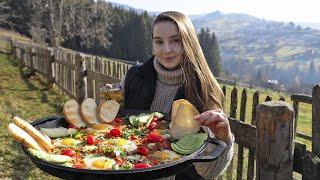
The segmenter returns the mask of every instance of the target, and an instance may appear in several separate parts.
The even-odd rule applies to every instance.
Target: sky
[[[107,1],[114,2],[131,6],[134,8],[144,9],[148,11],[161,11],[174,10],[182,12],[185,14],[190,15],[209,13],[218,10],[223,13],[243,13],[251,15],[268,20],[280,21],[291,22],[289,21],[296,22],[320,23],[320,0],[105,0]]]

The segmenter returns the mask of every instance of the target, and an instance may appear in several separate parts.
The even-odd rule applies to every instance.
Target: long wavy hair
[[[225,103],[224,100],[224,96],[221,88],[216,79],[213,75],[208,65],[200,45],[196,32],[192,23],[190,19],[182,13],[174,11],[168,11],[162,13],[157,16],[154,22],[153,27],[159,22],[168,21],[172,22],[177,25],[179,34],[181,38],[184,58],[182,59],[181,65],[185,79],[184,89],[186,98],[189,101],[197,107],[199,111],[203,112],[208,110],[215,109],[219,108],[224,110]]]

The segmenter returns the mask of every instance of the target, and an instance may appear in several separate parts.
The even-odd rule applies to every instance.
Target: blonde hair
[[[216,109],[219,108],[224,110],[225,103],[224,102],[224,96],[220,86],[210,70],[200,45],[196,32],[192,23],[190,19],[182,13],[174,11],[169,11],[161,13],[157,16],[154,22],[153,26],[159,22],[168,21],[172,22],[177,25],[179,33],[182,43],[184,59],[182,60],[181,65],[186,80],[184,89],[186,98],[189,101],[193,104],[202,112],[212,109]]]

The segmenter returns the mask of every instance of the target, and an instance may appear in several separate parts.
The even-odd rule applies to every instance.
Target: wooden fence
[[[98,103],[100,98],[99,95],[100,87],[107,83],[114,83],[118,82],[122,79],[126,72],[135,62],[123,61],[84,54],[77,52],[59,48],[55,48],[32,44],[12,41],[12,51],[14,56],[20,60],[20,65],[25,66],[30,68],[32,73],[37,72],[47,79],[49,87],[56,86],[64,93],[70,97],[76,99],[80,102],[87,97],[95,98]]]
[[[313,89],[313,96],[299,95],[292,95],[293,107],[285,102],[278,101],[274,102],[269,96],[265,100],[269,102],[259,103],[259,91],[254,92],[252,106],[252,118],[250,124],[245,124],[245,119],[247,111],[247,91],[245,88],[241,93],[240,108],[237,107],[238,101],[237,95],[238,90],[235,86],[231,93],[230,116],[229,121],[237,146],[237,163],[236,167],[231,163],[226,172],[226,179],[260,179],[292,179],[292,171],[302,174],[302,179],[320,179],[320,172],[319,167],[320,161],[319,157],[320,149],[320,88],[317,84]],[[80,101],[88,97],[92,97],[99,101],[99,91],[101,83],[108,83],[119,82],[126,72],[132,66],[133,62],[120,61],[94,56],[87,55],[68,50],[55,48],[46,47],[34,44],[29,44],[12,41],[12,49],[13,55],[20,60],[22,66],[26,66],[30,68],[32,72],[37,72],[45,77],[48,81],[49,86],[55,85],[63,91],[67,95]],[[297,136],[308,139],[312,141],[312,152],[306,150],[306,145],[298,142],[294,142],[294,138],[298,119],[299,107],[299,102],[312,104],[312,137],[298,132]],[[245,159],[244,152],[244,148],[248,148],[249,152],[247,159]],[[247,172],[244,172],[244,161],[248,162]],[[236,114],[240,110],[240,118],[236,121]],[[225,96],[227,94],[225,85],[223,89]],[[238,169],[234,175],[234,168]],[[224,179],[221,175],[218,179]],[[263,154],[260,152],[268,152]]]

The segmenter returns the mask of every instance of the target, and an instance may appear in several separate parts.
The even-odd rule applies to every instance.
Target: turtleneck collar
[[[162,82],[162,83],[175,85],[178,84],[182,84],[184,79],[183,76],[183,72],[181,67],[179,67],[175,69],[168,69],[163,66],[162,66],[155,58],[153,62],[154,66],[154,67],[157,73],[157,76],[158,80]]]

